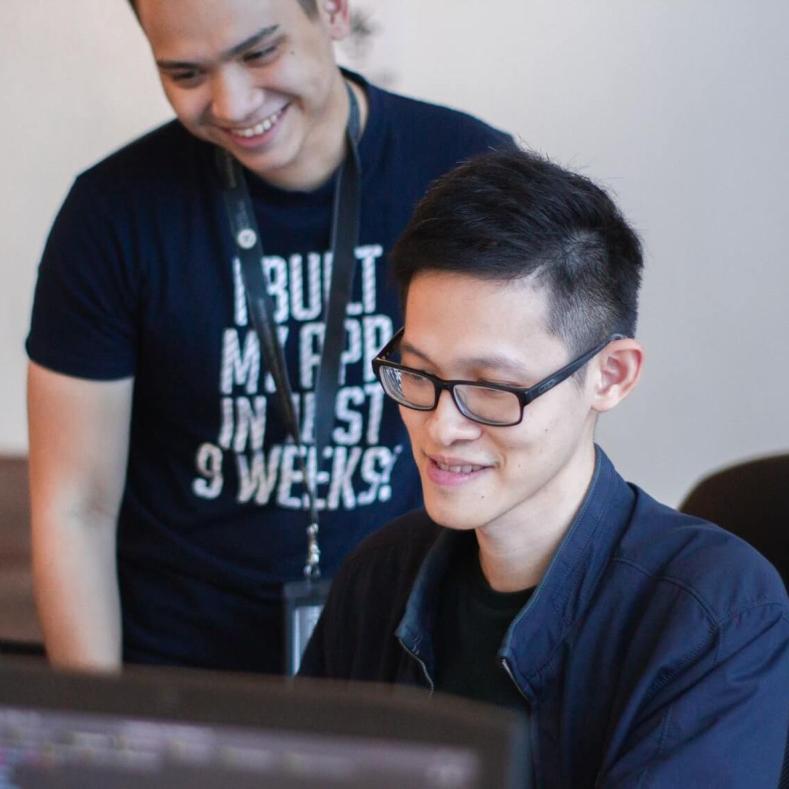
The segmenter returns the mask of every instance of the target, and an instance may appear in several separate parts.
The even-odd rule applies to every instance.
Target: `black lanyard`
[[[227,151],[217,148],[217,160],[222,182],[222,191],[232,236],[236,246],[252,322],[258,336],[262,353],[275,383],[281,413],[289,434],[298,448],[297,461],[305,483],[309,502],[308,543],[304,574],[307,579],[320,577],[320,557],[316,481],[308,474],[303,451],[303,443],[293,402],[292,392],[283,349],[278,337],[273,304],[263,267],[264,251],[242,167]],[[357,144],[361,130],[360,108],[350,86],[345,83],[351,107],[345,133],[347,150],[337,178],[334,196],[331,245],[333,259],[328,303],[325,313],[323,350],[315,388],[316,413],[315,426],[316,468],[320,465],[321,449],[329,443],[334,420],[336,395],[339,379],[341,353],[344,345],[346,309],[350,299],[355,263],[355,249],[358,242],[361,174]]]

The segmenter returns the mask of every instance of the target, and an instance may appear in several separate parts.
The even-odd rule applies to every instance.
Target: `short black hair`
[[[535,153],[512,148],[483,154],[464,163],[437,180],[417,206],[412,217],[392,251],[393,270],[404,304],[412,278],[422,271],[444,271],[504,282],[533,275],[536,284],[546,288],[549,304],[548,331],[561,338],[572,352],[581,353],[614,333],[632,337],[635,333],[643,258],[640,241],[608,194],[586,177],[566,170]]]
[[[317,14],[318,9],[317,0],[297,0],[307,15],[312,18]],[[129,0],[129,3],[136,14],[137,13],[136,0]]]

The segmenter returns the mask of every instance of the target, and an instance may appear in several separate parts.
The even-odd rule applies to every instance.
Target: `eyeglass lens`
[[[454,398],[460,411],[468,417],[492,424],[513,424],[520,420],[521,408],[519,398],[513,393],[478,385],[454,385]],[[381,369],[381,380],[387,394],[398,402],[408,407],[425,410],[433,409],[436,405],[436,388],[433,381],[419,374],[384,366]]]
[[[493,424],[509,424],[519,421],[521,413],[521,406],[519,398],[513,393],[477,385],[455,385],[454,390],[455,399],[461,410],[468,416],[486,421]]]

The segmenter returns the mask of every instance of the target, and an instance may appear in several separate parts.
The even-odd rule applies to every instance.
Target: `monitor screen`
[[[428,789],[483,789],[524,785],[517,755],[525,753],[523,723],[509,713],[456,699],[428,698],[426,694],[405,689],[224,675],[176,670],[131,670],[115,677],[66,674],[21,664],[0,666],[0,789],[66,787],[85,789],[139,786],[173,789],[192,787],[252,787],[354,789],[417,787]]]

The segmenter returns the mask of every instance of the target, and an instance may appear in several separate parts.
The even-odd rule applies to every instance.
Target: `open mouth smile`
[[[467,464],[465,465],[451,465],[440,462],[434,459],[433,462],[440,470],[458,474],[469,474],[473,472],[481,470],[485,466]]]
[[[461,485],[477,478],[490,469],[491,465],[486,465],[464,462],[460,459],[450,458],[439,458],[427,456],[427,463],[425,471],[428,479],[439,486],[450,486]]]
[[[241,128],[227,128],[225,129],[231,136],[246,140],[261,136],[265,134],[275,127],[282,117],[288,105],[285,106],[265,118],[258,123],[252,126]]]

